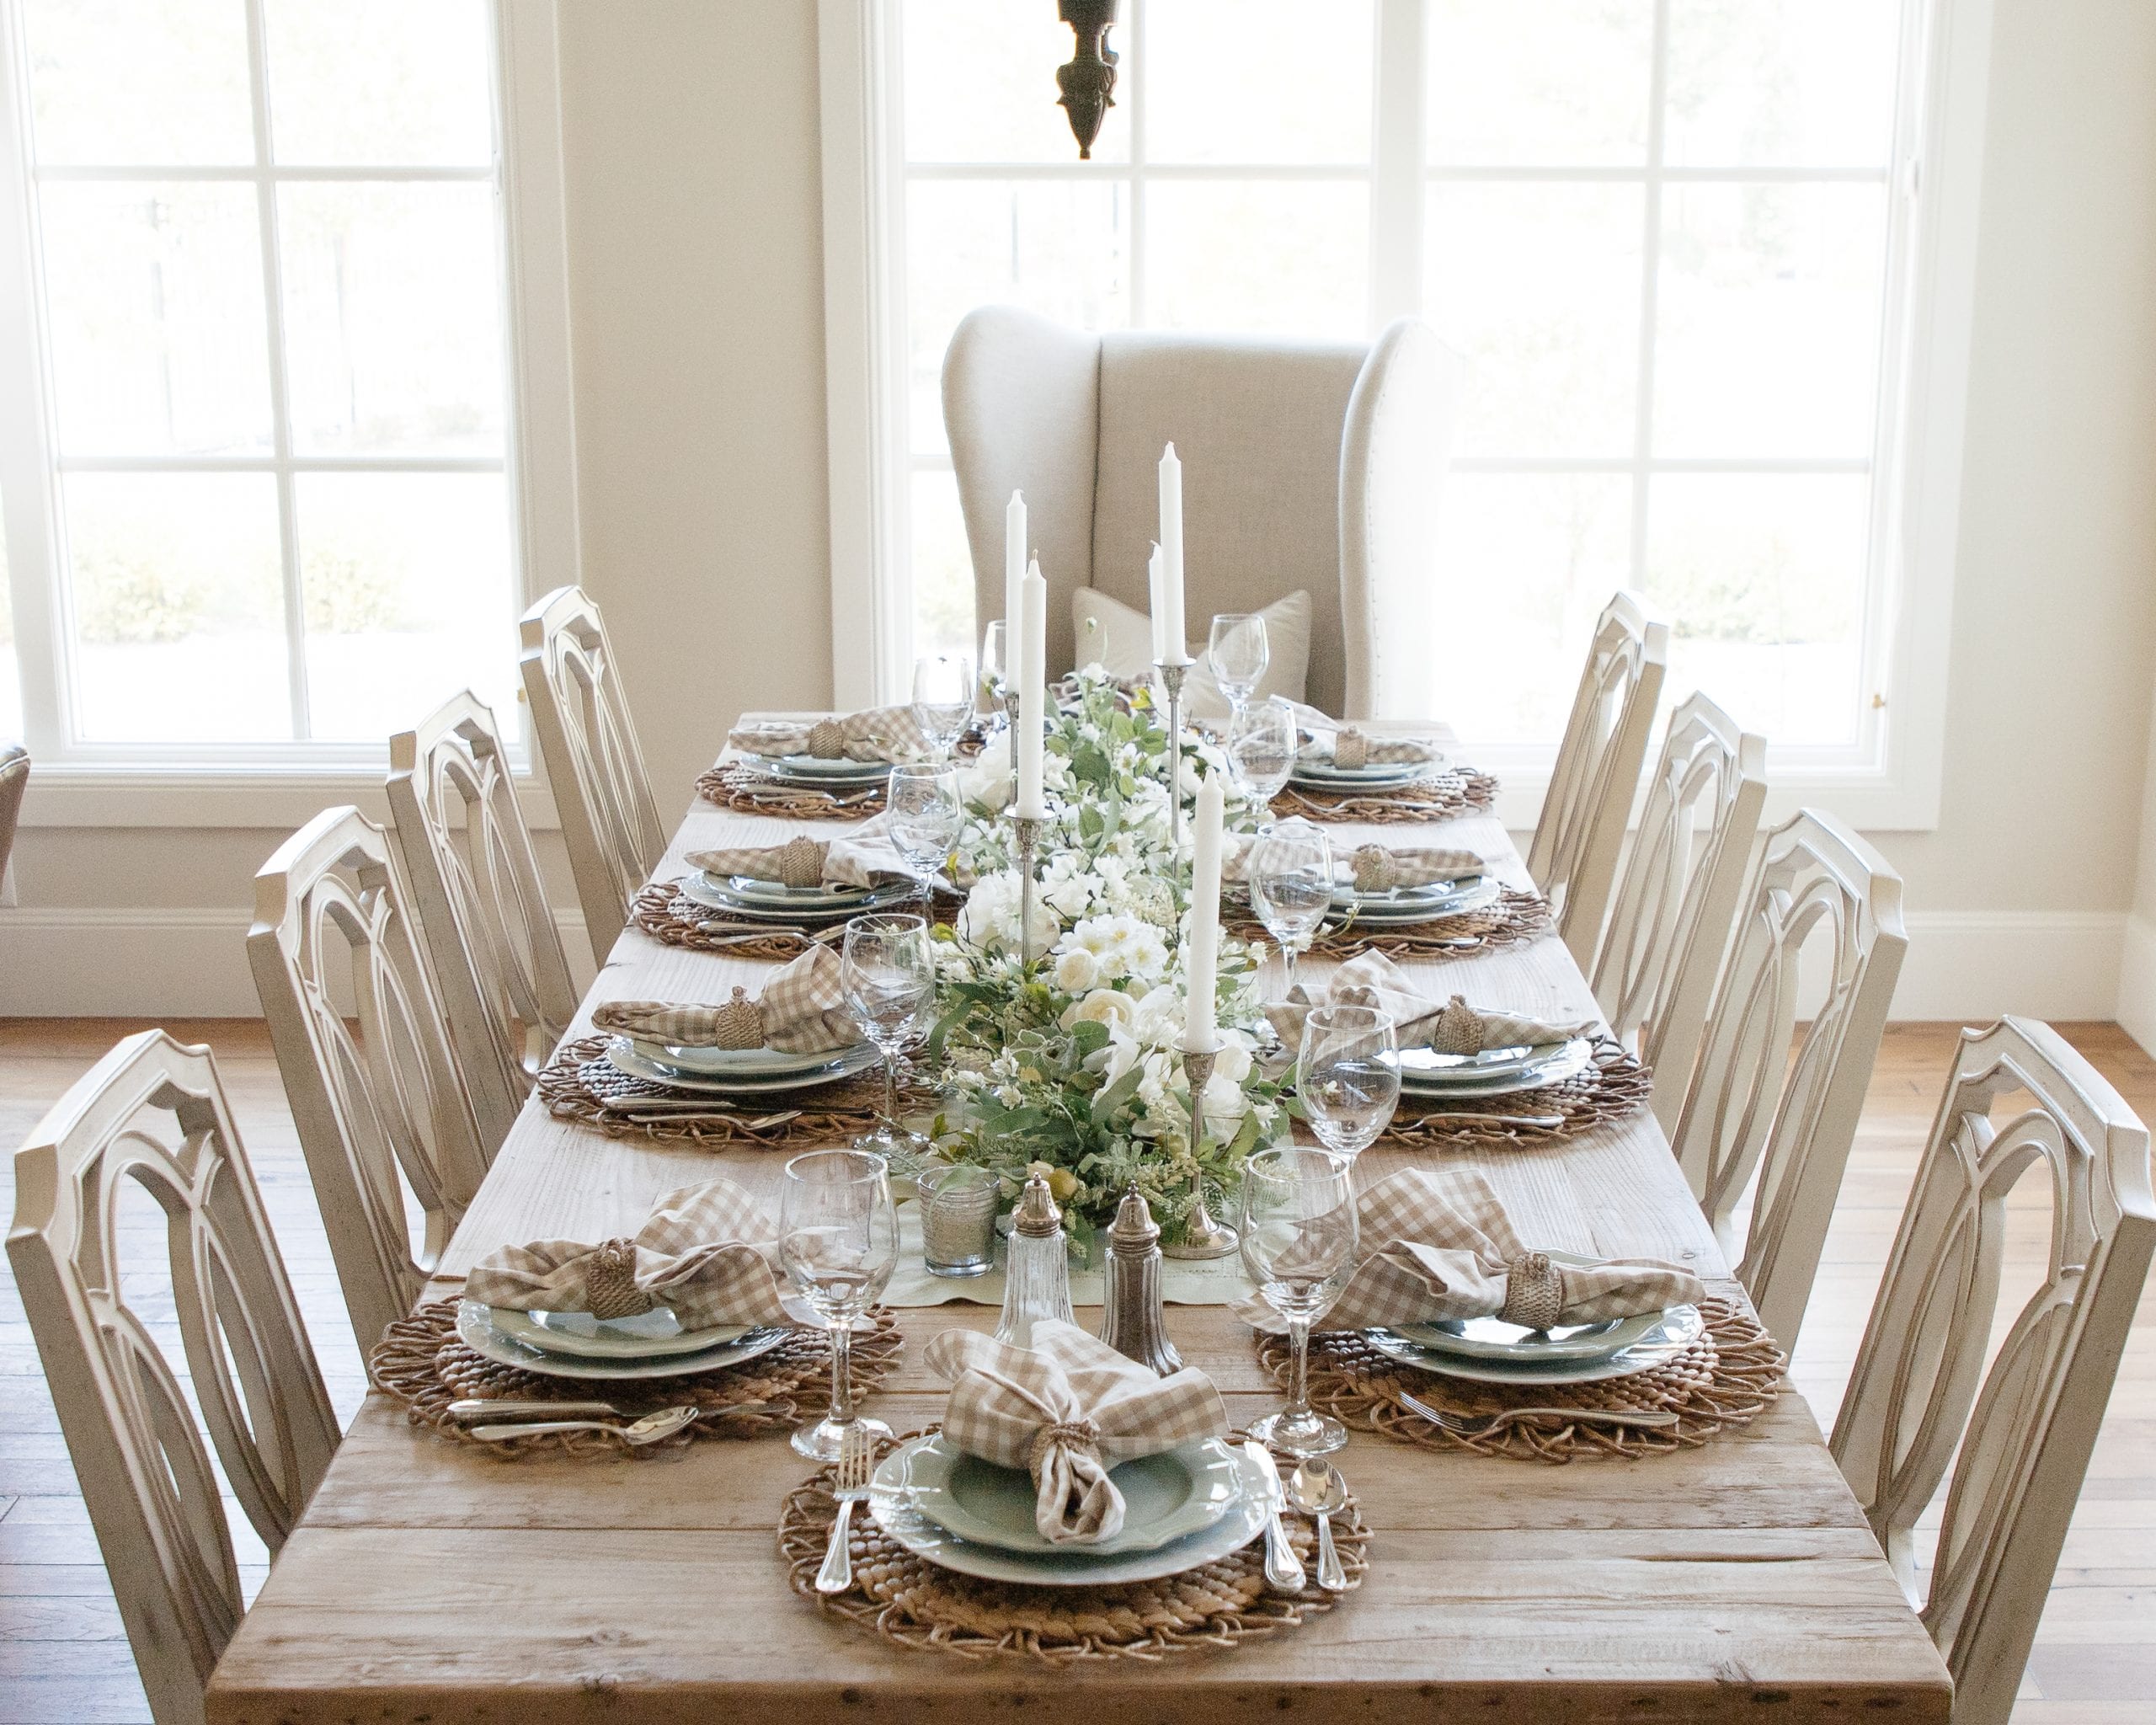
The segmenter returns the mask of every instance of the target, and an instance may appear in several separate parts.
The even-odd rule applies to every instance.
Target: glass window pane
[[[299,474],[294,483],[306,628],[310,734],[319,740],[380,741],[467,686],[502,713],[513,705],[515,670],[505,491],[501,476],[484,473]]]
[[[1425,292],[1428,318],[1443,338],[1470,358],[1458,446],[1461,454],[1622,457],[1632,452],[1636,432],[1644,193],[1638,185],[1444,184],[1431,188],[1426,231]]]
[[[496,454],[503,448],[504,379],[493,194],[482,184],[286,185],[279,192],[292,436],[299,451]]]
[[[1012,4],[1007,0],[907,0],[903,8],[904,101],[906,154],[911,160],[944,162],[1075,163],[1078,147],[1059,97],[1054,69],[1072,58],[1074,36],[1051,5]],[[1119,55],[1115,107],[1109,109],[1093,149],[1094,161],[1128,160],[1133,60],[1127,30],[1118,27],[1109,35],[1109,47]]]
[[[1869,532],[1870,480],[1865,475],[1683,474],[1656,476],[1650,485],[1646,592],[1658,611],[1673,620],[1669,686],[1677,701],[1695,688],[1705,688],[1742,724],[1783,745],[1849,744],[1855,740],[1860,707],[1860,649]]]
[[[1667,160],[1684,166],[1779,165],[1813,167],[1885,166],[1890,154],[1903,7],[1885,0],[1671,0],[1665,145]]]
[[[170,743],[286,740],[291,734],[275,482],[270,474],[132,474],[76,473],[64,476],[63,504],[71,566],[77,704],[82,735],[91,741]]]
[[[35,154],[40,162],[56,164],[236,164],[253,160],[253,127],[244,6],[237,0],[24,0]]]
[[[911,489],[911,562],[915,625],[914,649],[916,654],[963,654],[970,658],[978,651],[974,579],[970,553],[954,475],[949,470],[916,470]]]
[[[1362,163],[1370,160],[1374,115],[1373,5],[1370,0],[1331,0],[1315,11],[1305,0],[1175,0],[1146,8],[1145,91],[1147,154],[1151,160],[1172,163]]]
[[[922,181],[908,187],[908,309],[910,330],[910,448],[915,452],[939,451],[947,447],[941,406],[941,371],[950,334],[964,314],[979,305],[999,302],[1023,305],[1065,324],[1088,328],[1119,328],[1129,323],[1129,189],[1118,181]]]
[[[1872,449],[1877,401],[1879,323],[1883,301],[1886,210],[1883,188],[1870,185],[1716,185],[1666,187],[1659,278],[1655,454],[1664,457],[1866,457]]]
[[[1368,186],[1363,183],[1252,181],[1153,182],[1146,190],[1148,325],[1162,328],[1199,328],[1308,337],[1360,339],[1368,317]]]
[[[268,451],[272,439],[257,202],[252,188],[235,184],[47,184],[40,190],[41,232],[60,445],[67,454],[208,454]]]
[[[1431,644],[1428,696],[1422,709],[1443,715],[1470,745],[1555,742],[1562,733],[1595,617],[1614,590],[1630,583],[1631,482],[1618,475],[1485,473],[1454,471],[1446,478],[1438,508],[1437,568],[1449,598]],[[1505,642],[1502,654],[1476,649],[1475,642]]]
[[[1529,10],[1516,0],[1434,0],[1428,17],[1428,141],[1430,160],[1438,163],[1535,165],[1632,165],[1645,162],[1651,88],[1654,0],[1540,0]]]
[[[486,165],[494,154],[489,31],[485,0],[267,0],[265,17],[275,156],[285,163]]]

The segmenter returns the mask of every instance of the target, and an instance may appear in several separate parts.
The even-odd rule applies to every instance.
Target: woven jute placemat
[[[1598,1036],[1589,1067],[1572,1079],[1546,1087],[1492,1097],[1461,1098],[1452,1108],[1427,1108],[1405,1093],[1381,1140],[1411,1146],[1462,1145],[1508,1143],[1528,1145],[1569,1137],[1632,1115],[1646,1105],[1652,1093],[1652,1072],[1615,1041]]]
[[[1276,815],[1303,815],[1318,821],[1380,825],[1432,823],[1471,814],[1486,813],[1493,805],[1499,784],[1496,777],[1466,768],[1446,768],[1410,783],[1380,792],[1335,792],[1290,784],[1274,797],[1270,808]]]
[[[1787,1358],[1749,1313],[1731,1301],[1710,1297],[1701,1304],[1706,1332],[1679,1357],[1660,1368],[1597,1383],[1506,1388],[1418,1371],[1378,1353],[1362,1332],[1323,1332],[1311,1338],[1308,1385],[1311,1402],[1351,1427],[1418,1446],[1559,1464],[1590,1457],[1640,1457],[1700,1447],[1721,1434],[1743,1428],[1769,1406],[1780,1391]],[[1474,1421],[1524,1407],[1675,1413],[1678,1420],[1673,1425],[1639,1429],[1551,1415],[1503,1420],[1483,1429],[1455,1434],[1436,1426],[1398,1400],[1402,1389],[1434,1407]],[[1260,1333],[1257,1343],[1261,1361],[1284,1387],[1292,1369],[1286,1338]]]
[[[719,807],[744,813],[809,820],[861,820],[882,812],[887,798],[882,781],[834,792],[774,779],[734,761],[722,761],[699,776],[695,787],[701,797]]]
[[[1442,957],[1529,943],[1550,932],[1554,926],[1550,905],[1538,892],[1505,887],[1496,901],[1481,908],[1403,927],[1357,922],[1351,917],[1339,924],[1326,923],[1303,950],[1307,954],[1345,959],[1374,949],[1396,958]],[[1229,917],[1229,932],[1246,941],[1272,940],[1272,936],[1250,912],[1239,889]]]
[[[977,1660],[1019,1654],[1058,1667],[1118,1658],[1148,1661],[1227,1648],[1278,1634],[1331,1610],[1345,1595],[1328,1594],[1312,1583],[1299,1595],[1273,1593],[1264,1580],[1262,1535],[1227,1557],[1159,1581],[1094,1588],[1030,1586],[968,1578],[908,1551],[859,1509],[850,1526],[854,1584],[840,1595],[819,1595],[814,1585],[836,1512],[830,1488],[835,1470],[825,1467],[789,1493],[782,1504],[777,1540],[793,1590],[823,1610],[894,1644]],[[1335,1543],[1352,1592],[1368,1571],[1370,1535],[1358,1503],[1351,1498],[1348,1509],[1332,1520]],[[1302,1518],[1289,1514],[1283,1522],[1307,1571],[1315,1570],[1315,1532]]]
[[[536,1090],[551,1115],[617,1137],[705,1145],[751,1144],[775,1148],[840,1142],[873,1128],[881,1119],[883,1081],[878,1071],[798,1092],[781,1092],[768,1107],[746,1098],[735,1106],[721,1096],[695,1095],[622,1073],[603,1056],[611,1037],[600,1033],[563,1044],[537,1076]],[[935,1092],[901,1076],[899,1103],[903,1113],[932,1111],[937,1099]]]
[[[832,1354],[827,1333],[808,1328],[791,1331],[776,1348],[733,1366],[664,1378],[589,1381],[531,1372],[487,1359],[460,1340],[456,1330],[457,1300],[427,1303],[390,1327],[369,1354],[372,1380],[403,1405],[409,1420],[460,1444],[501,1455],[646,1453],[684,1447],[693,1441],[744,1439],[792,1429],[822,1414],[828,1403]],[[679,1433],[647,1445],[632,1446],[606,1433],[590,1432],[544,1434],[496,1441],[476,1439],[468,1429],[484,1421],[457,1422],[446,1411],[459,1399],[574,1402],[596,1397],[615,1404],[628,1418],[690,1402],[712,1412]],[[876,1328],[851,1340],[851,1382],[857,1397],[874,1390],[896,1366],[903,1345],[894,1312],[880,1307],[871,1314]]]

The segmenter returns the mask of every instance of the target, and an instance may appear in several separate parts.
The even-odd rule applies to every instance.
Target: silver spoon
[[[1342,1474],[1321,1457],[1305,1458],[1283,1483],[1291,1506],[1315,1523],[1317,1546],[1316,1581],[1327,1592],[1344,1592],[1348,1585],[1331,1534],[1331,1517],[1346,1508],[1348,1491]]]
[[[577,1419],[471,1427],[469,1435],[485,1441],[502,1441],[536,1435],[589,1430],[606,1432],[620,1438],[633,1447],[657,1442],[682,1430],[697,1418],[701,1411],[696,1406],[686,1404],[658,1411],[624,1425],[600,1420]]]

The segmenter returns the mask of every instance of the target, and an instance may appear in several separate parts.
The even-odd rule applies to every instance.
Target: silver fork
[[[1494,1415],[1471,1418],[1449,1412],[1424,1402],[1402,1389],[1395,1391],[1401,1403],[1447,1434],[1460,1436],[1481,1436],[1510,1422],[1540,1417],[1556,1417],[1575,1422],[1641,1429],[1662,1428],[1677,1423],[1678,1417],[1674,1412],[1582,1409],[1550,1407],[1507,1408]]]
[[[837,1514],[814,1584],[819,1594],[835,1594],[846,1591],[852,1583],[849,1533],[853,1506],[867,1498],[873,1467],[873,1441],[865,1429],[857,1421],[842,1429],[841,1446],[832,1493],[837,1503]]]

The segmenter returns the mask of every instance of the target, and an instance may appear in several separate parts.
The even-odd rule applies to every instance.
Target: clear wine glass
[[[1217,685],[1229,700],[1235,713],[1240,714],[1264,675],[1269,663],[1269,645],[1264,618],[1260,615],[1226,613],[1214,617],[1209,638],[1208,661]]]
[[[795,1431],[791,1441],[798,1454],[819,1461],[836,1461],[849,1427],[862,1429],[873,1442],[892,1434],[883,1422],[858,1418],[854,1410],[849,1370],[852,1326],[882,1296],[898,1258],[898,1220],[883,1157],[855,1150],[824,1150],[796,1156],[784,1168],[779,1217],[779,1258],[792,1284],[829,1331],[832,1348],[832,1401],[827,1417],[814,1427]]]
[[[1298,725],[1292,704],[1279,697],[1247,704],[1231,718],[1226,750],[1231,767],[1248,793],[1267,804],[1286,784],[1294,765],[1298,743]]]
[[[1327,1149],[1351,1161],[1376,1139],[1394,1118],[1401,1088],[1396,1028],[1390,1016],[1379,1008],[1358,1005],[1329,1005],[1313,1008],[1305,1017],[1296,1071],[1296,1091],[1311,1128]]]
[[[1286,965],[1285,992],[1292,996],[1297,956],[1318,928],[1331,907],[1335,888],[1331,842],[1324,829],[1299,816],[1261,826],[1251,849],[1246,874],[1254,911],[1283,949]]]
[[[982,690],[990,717],[991,729],[1005,729],[1010,722],[1006,705],[1006,695],[1011,692],[1008,625],[1004,619],[995,619],[985,627],[980,653],[980,674]]]
[[[950,761],[954,746],[972,718],[975,698],[972,667],[963,655],[931,655],[916,660],[913,686],[913,706],[917,720],[936,746],[940,761]]]
[[[1293,1364],[1287,1407],[1252,1423],[1250,1434],[1273,1450],[1296,1458],[1327,1454],[1345,1445],[1348,1433],[1341,1422],[1311,1409],[1308,1400],[1307,1360],[1310,1329],[1337,1300],[1354,1268],[1357,1238],[1356,1204],[1350,1159],[1325,1150],[1294,1146],[1265,1151],[1249,1157],[1242,1172],[1241,1249],[1244,1265],[1264,1300],[1287,1322]]]
[[[925,1029],[933,994],[936,967],[926,919],[911,914],[880,914],[856,917],[847,923],[843,938],[841,977],[848,1009],[867,1038],[875,1043],[883,1057],[884,1099],[881,1123],[875,1130],[853,1140],[856,1149],[890,1157],[917,1153],[926,1148],[926,1140],[901,1125],[897,1114],[897,1064],[899,1053]]]
[[[893,767],[887,785],[887,830],[895,847],[920,881],[926,897],[938,871],[947,865],[961,834],[963,815],[958,773],[954,768],[915,764]]]

